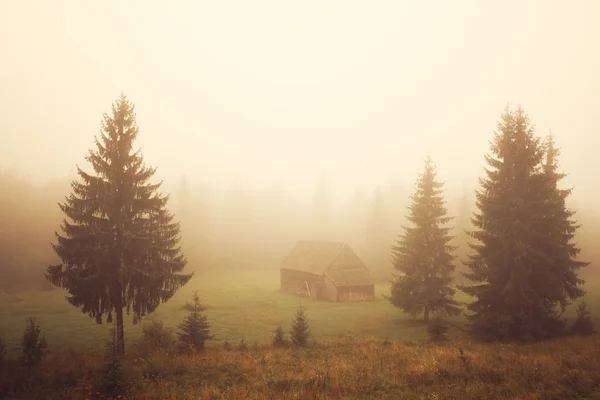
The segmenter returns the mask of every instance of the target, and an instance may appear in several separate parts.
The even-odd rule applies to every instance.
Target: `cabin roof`
[[[342,242],[320,241],[299,241],[294,247],[281,264],[281,269],[295,270],[314,274],[321,275],[332,270],[362,270],[370,275],[368,269],[365,265],[352,250],[349,246]]]

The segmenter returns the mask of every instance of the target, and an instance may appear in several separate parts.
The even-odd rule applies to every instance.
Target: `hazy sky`
[[[233,179],[259,185],[281,182],[306,193],[313,189],[317,175],[324,172],[340,194],[362,185],[366,189],[398,179],[414,181],[428,151],[440,169],[440,178],[458,186],[464,178],[476,179],[483,172],[483,157],[505,104],[522,104],[542,135],[552,131],[563,150],[562,162],[581,202],[593,204],[599,191],[600,147],[600,0],[480,1],[238,1],[50,1],[0,0],[0,166],[17,168],[39,178],[66,177],[92,144],[103,114],[123,91],[136,105],[140,132],[139,143],[149,164],[159,167],[159,178],[176,179],[185,172],[193,179],[229,184]]]

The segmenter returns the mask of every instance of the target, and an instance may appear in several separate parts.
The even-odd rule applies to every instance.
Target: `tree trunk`
[[[424,310],[424,322],[429,322],[429,316],[430,310],[428,305],[425,305]]]
[[[119,291],[117,295],[119,300],[115,302],[116,304],[116,321],[115,346],[117,355],[122,355],[125,353],[124,338],[123,308],[122,305],[121,292]]]

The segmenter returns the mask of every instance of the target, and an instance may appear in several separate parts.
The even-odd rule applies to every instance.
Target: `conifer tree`
[[[587,303],[584,299],[579,305],[576,310],[577,314],[577,318],[573,322],[570,328],[571,333],[577,335],[594,335],[596,332],[595,324],[591,317],[590,313],[587,307]]]
[[[281,326],[278,326],[275,331],[275,334],[272,343],[274,348],[275,347],[282,347],[285,345],[284,332]]]
[[[303,306],[301,305],[297,311],[293,322],[292,327],[290,332],[291,340],[294,346],[300,347],[304,347],[307,345],[310,334],[310,330],[306,314]]]
[[[566,199],[571,193],[573,189],[560,189],[558,183],[567,175],[558,171],[558,158],[561,150],[555,145],[552,135],[548,135],[544,143],[545,157],[543,164],[542,181],[547,184],[544,188],[545,205],[542,216],[544,220],[543,236],[541,245],[545,256],[543,262],[552,286],[542,280],[538,280],[538,290],[546,292],[551,302],[558,302],[563,312],[568,304],[568,300],[576,299],[584,295],[584,291],[580,286],[585,282],[579,278],[578,271],[590,263],[576,259],[581,250],[573,242],[577,230],[580,226],[573,219],[575,212],[567,208]]]
[[[472,323],[473,333],[485,340],[519,339],[532,340],[546,337],[561,330],[562,322],[558,319],[556,306],[566,306],[567,300],[579,297],[582,293],[576,271],[586,264],[575,260],[578,250],[570,242],[577,227],[570,219],[572,213],[566,209],[564,201],[569,192],[558,190],[556,185],[561,176],[556,171],[556,150],[550,140],[546,146],[536,137],[528,116],[520,107],[513,111],[507,107],[500,120],[491,147],[491,153],[485,156],[488,166],[485,178],[480,179],[481,188],[476,192],[478,210],[472,219],[474,230],[470,236],[478,241],[469,245],[473,251],[466,263],[470,284],[459,286],[462,291],[476,298],[467,308],[474,313],[468,316]]]
[[[453,297],[455,290],[450,287],[455,266],[453,264],[454,257],[452,253],[456,248],[449,244],[453,238],[450,234],[451,228],[445,226],[451,219],[447,214],[442,193],[444,185],[436,180],[436,170],[429,156],[425,164],[424,172],[419,176],[409,209],[408,221],[414,224],[414,227],[403,227],[404,232],[392,247],[392,259],[396,270],[402,273],[392,283],[390,301],[393,305],[414,316],[423,313],[425,322],[429,321],[429,313],[439,311],[451,315],[458,315],[461,311]]]
[[[36,318],[31,317],[28,321],[26,328],[23,334],[22,343],[22,361],[27,371],[28,378],[31,377],[31,372],[33,368],[39,364],[44,356],[47,345],[46,338],[42,335],[40,326]]]
[[[180,227],[166,207],[169,197],[158,192],[162,183],[149,183],[156,169],[145,166],[140,151],[133,151],[133,144],[138,134],[133,104],[122,95],[113,105],[111,115],[104,114],[100,137],[95,137],[95,147],[86,157],[95,174],[85,172],[77,166],[77,170],[80,180],[71,182],[72,192],[60,208],[67,218],[61,224],[62,234],[56,233],[58,243],[52,246],[63,263],[48,267],[46,277],[53,284],[69,291],[68,302],[99,322],[112,322],[114,313],[116,320],[117,347],[120,354],[124,354],[123,310],[133,313],[133,324],[156,309],[160,303],[169,300],[177,290],[188,282],[192,275],[179,274],[187,263],[178,246]]]
[[[213,338],[210,334],[210,325],[206,316],[201,314],[205,308],[200,302],[198,292],[194,290],[193,299],[193,308],[189,315],[187,316],[179,326],[180,331],[177,334],[179,341],[188,349],[203,350],[205,346],[206,341]]]

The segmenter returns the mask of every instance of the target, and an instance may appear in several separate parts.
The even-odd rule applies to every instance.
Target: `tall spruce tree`
[[[404,274],[396,276],[392,283],[390,301],[393,305],[414,316],[422,312],[427,323],[431,312],[443,312],[449,315],[458,315],[461,311],[453,297],[455,290],[450,287],[455,266],[453,264],[454,257],[451,253],[456,249],[450,243],[453,238],[450,234],[451,228],[443,226],[452,220],[447,215],[443,197],[443,183],[436,181],[436,170],[430,158],[426,158],[424,171],[418,178],[415,194],[411,195],[412,203],[409,207],[408,221],[414,224],[414,228],[403,226],[404,232],[392,247],[392,259],[396,270]]]
[[[485,156],[488,166],[485,178],[480,179],[481,188],[476,192],[478,212],[471,218],[475,229],[470,235],[479,243],[471,243],[472,253],[465,264],[470,269],[467,278],[472,282],[459,288],[475,299],[467,308],[474,313],[468,316],[472,323],[473,333],[485,340],[523,339],[528,340],[544,338],[560,330],[561,323],[557,316],[556,305],[566,306],[568,298],[578,298],[583,292],[577,287],[581,282],[577,277],[576,270],[586,264],[574,260],[579,250],[569,243],[577,227],[570,219],[573,213],[566,209],[564,201],[569,192],[557,189],[556,183],[563,176],[556,172],[556,150],[550,140],[547,147],[534,134],[534,130],[526,113],[520,107],[513,111],[508,106],[501,117],[491,147],[491,153]]]
[[[584,291],[580,286],[585,282],[578,277],[578,271],[590,263],[576,259],[580,251],[573,241],[577,230],[580,226],[573,219],[575,212],[567,207],[566,200],[571,193],[573,189],[560,189],[558,183],[567,175],[558,171],[558,158],[561,150],[556,146],[552,135],[547,135],[544,145],[545,155],[542,178],[546,184],[546,205],[544,214],[545,226],[544,232],[546,236],[543,242],[546,266],[550,279],[554,284],[552,290],[547,292],[552,302],[558,302],[563,312],[569,303],[568,300],[573,300],[585,295]],[[545,291],[551,287],[543,281],[538,281],[539,290]]]
[[[60,208],[67,218],[61,225],[63,235],[56,233],[57,243],[52,246],[63,263],[48,267],[46,277],[51,283],[69,291],[68,302],[100,323],[112,321],[115,313],[117,347],[119,354],[124,354],[123,310],[133,313],[133,324],[137,323],[143,316],[154,311],[161,302],[166,302],[175,292],[189,281],[193,274],[179,274],[187,263],[178,246],[180,227],[166,208],[169,196],[158,193],[161,183],[149,183],[156,170],[145,166],[140,151],[133,151],[133,143],[138,133],[133,105],[123,94],[113,105],[111,115],[104,114],[100,137],[95,137],[95,149],[90,151],[86,157],[96,174],[89,174],[76,166],[80,181],[71,182],[72,192]]]

